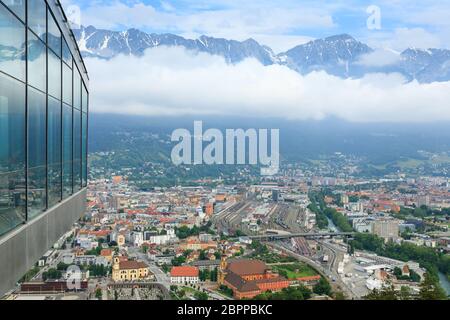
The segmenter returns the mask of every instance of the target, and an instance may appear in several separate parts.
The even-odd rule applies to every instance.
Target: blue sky
[[[63,0],[66,9],[73,5],[81,7],[81,24],[116,30],[135,28],[158,33],[169,32],[192,38],[205,34],[210,36],[230,38],[241,40],[252,37],[262,43],[273,47],[275,51],[282,51],[313,38],[318,38],[341,33],[347,33],[373,46],[402,50],[408,47],[450,47],[450,0],[426,0],[418,1],[396,0],[337,0],[333,1],[287,0],[283,1],[267,0],[134,0]],[[380,9],[380,29],[369,29],[366,22],[372,15],[366,11],[370,5]]]

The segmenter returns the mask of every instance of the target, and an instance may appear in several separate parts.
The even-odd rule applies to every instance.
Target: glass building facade
[[[87,73],[72,34],[62,11],[53,12],[61,7],[58,0],[0,0],[0,237],[29,221],[38,217],[87,186],[87,151],[89,98]]]

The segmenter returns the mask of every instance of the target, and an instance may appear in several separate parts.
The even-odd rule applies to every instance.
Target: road
[[[305,263],[311,266],[317,270],[320,274],[328,279],[335,279],[330,284],[334,287],[336,287],[345,294],[347,298],[352,299],[356,298],[354,294],[340,278],[337,274],[322,266],[322,265],[315,261],[303,256],[296,253],[289,248],[289,246],[281,242],[279,243],[268,243],[267,245],[283,251],[300,261]]]
[[[148,258],[147,254],[145,254],[136,249],[137,250],[131,250],[130,252],[130,256],[134,256],[143,261],[145,261],[148,266],[150,271],[155,275],[156,281],[158,283],[162,284],[166,289],[170,291],[170,288],[171,284],[170,279],[166,273],[165,273]]]

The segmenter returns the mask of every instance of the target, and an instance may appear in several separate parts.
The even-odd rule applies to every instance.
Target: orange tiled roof
[[[111,256],[113,251],[111,250],[113,249],[102,249],[100,255],[103,256]]]
[[[182,266],[180,267],[173,267],[171,271],[171,277],[198,277],[199,275],[199,269],[195,267],[187,266]]]

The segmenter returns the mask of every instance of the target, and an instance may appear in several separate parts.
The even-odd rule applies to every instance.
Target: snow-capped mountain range
[[[120,54],[141,56],[146,49],[161,46],[181,46],[187,49],[221,56],[229,63],[237,63],[247,58],[255,58],[264,65],[271,65],[276,64],[285,65],[302,74],[323,70],[330,74],[345,78],[356,78],[371,72],[399,72],[407,79],[427,83],[438,81],[450,81],[450,50],[438,49],[408,49],[400,53],[389,51],[395,57],[391,62],[384,64],[366,64],[363,58],[375,53],[376,50],[346,34],[338,35],[312,41],[295,47],[285,52],[277,54],[269,47],[260,44],[252,39],[241,41],[223,39],[204,36],[194,40],[171,34],[149,34],[136,29],[131,29],[121,32],[98,29],[92,26],[74,30],[80,49],[85,57],[96,57],[104,59],[110,59]]]

